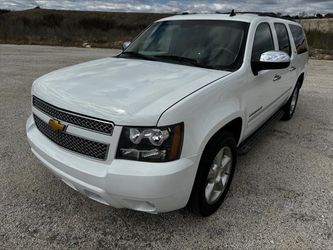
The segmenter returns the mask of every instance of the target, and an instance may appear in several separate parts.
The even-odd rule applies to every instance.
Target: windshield
[[[136,58],[147,60],[154,60],[200,67],[233,71],[239,68],[243,61],[243,57],[247,34],[249,24],[244,22],[216,20],[183,20],[179,21],[170,21],[156,22],[146,29],[119,57]]]

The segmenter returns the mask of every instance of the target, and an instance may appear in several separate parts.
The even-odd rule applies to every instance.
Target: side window
[[[296,50],[297,48],[297,54],[301,54],[308,51],[308,46],[306,41],[305,36],[303,29],[299,26],[298,25],[294,25],[290,24],[289,27],[291,31],[295,44]]]
[[[270,27],[268,23],[260,23],[257,28],[254,39],[252,54],[252,61],[259,61],[261,54],[268,51],[273,50],[274,50],[274,46],[273,39]]]
[[[286,52],[290,57],[291,54],[291,50],[290,41],[287,30],[286,26],[282,23],[276,23],[274,24],[277,36],[279,46],[279,50],[282,51]]]

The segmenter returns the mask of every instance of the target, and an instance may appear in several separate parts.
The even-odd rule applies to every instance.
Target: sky
[[[224,1],[210,0],[202,1],[204,0],[183,0],[179,1],[167,0],[97,0],[0,0],[0,9],[20,10],[32,8],[39,6],[42,8],[55,9],[78,10],[105,11],[147,12],[165,12],[172,13],[176,12],[205,13],[213,13],[217,11],[221,12],[230,11],[231,9],[235,9],[235,11],[254,11],[277,12],[294,15],[296,14],[305,13],[311,15],[316,13],[320,13],[324,14],[333,12],[333,0],[323,0],[319,1],[307,0],[242,0],[235,1],[229,0]]]

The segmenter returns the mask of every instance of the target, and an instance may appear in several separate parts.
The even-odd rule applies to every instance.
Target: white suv
[[[93,61],[61,69],[44,76],[35,81],[32,87],[32,114],[27,122],[27,136],[33,152],[41,162],[72,188],[99,202],[119,208],[125,208],[152,213],[172,211],[187,206],[194,212],[202,216],[208,216],[219,208],[228,191],[236,165],[237,147],[279,110],[284,109],[284,120],[292,118],[303,81],[308,58],[307,45],[303,30],[299,24],[287,20],[252,14],[226,15],[222,14],[182,15],[165,18],[152,24],[131,43],[124,43],[124,51],[117,56]]]

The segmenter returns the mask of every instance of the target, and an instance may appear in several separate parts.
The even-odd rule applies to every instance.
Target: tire
[[[292,118],[296,108],[298,100],[300,88],[300,84],[298,83],[297,83],[291,96],[287,102],[282,109],[283,109],[284,113],[283,118],[282,116],[281,120],[287,121],[291,119]]]
[[[206,147],[200,161],[194,184],[188,206],[191,211],[196,214],[203,217],[209,216],[219,209],[228,192],[234,173],[236,164],[237,152],[237,146],[233,135],[229,132],[226,131],[221,133],[218,137],[212,139]],[[230,158],[230,162],[228,164],[228,158]]]

